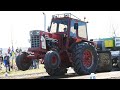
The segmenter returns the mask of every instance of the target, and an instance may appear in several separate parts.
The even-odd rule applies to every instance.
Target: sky
[[[44,30],[44,17],[43,12],[46,14],[46,29],[50,24],[50,20],[51,22],[52,15],[56,14],[71,13],[76,16],[82,20],[84,20],[84,17],[86,17],[86,21],[90,22],[87,24],[88,38],[90,39],[107,38],[112,37],[113,35],[113,31],[115,30],[117,37],[120,37],[120,11],[1,11],[0,12],[0,48],[7,48],[12,46],[12,41],[15,48],[20,47],[30,47],[29,38],[30,40],[29,32],[32,30]]]

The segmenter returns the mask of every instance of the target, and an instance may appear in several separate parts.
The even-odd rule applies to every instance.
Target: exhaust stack
[[[43,11],[44,19],[44,30],[46,33],[46,15]]]

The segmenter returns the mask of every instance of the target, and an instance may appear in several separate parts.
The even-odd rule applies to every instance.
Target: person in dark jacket
[[[2,54],[1,56],[0,54],[0,70],[2,70],[3,58]]]
[[[10,58],[7,53],[5,53],[4,60],[4,64],[6,68],[6,73],[9,69],[10,72]]]
[[[3,61],[3,57],[4,56],[0,55],[0,62],[2,65]]]

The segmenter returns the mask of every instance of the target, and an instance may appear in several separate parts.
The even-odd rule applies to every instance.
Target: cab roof
[[[66,13],[62,14],[58,14],[52,15],[52,19],[67,19],[65,18],[73,20],[71,19],[73,19],[77,21],[85,22],[86,21],[81,21],[81,19],[80,19],[74,15],[70,13]]]

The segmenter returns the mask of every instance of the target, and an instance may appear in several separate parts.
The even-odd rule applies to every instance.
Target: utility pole
[[[46,15],[43,11],[44,19],[44,30],[46,33]]]
[[[12,32],[13,26],[11,29],[11,40],[12,48],[11,52],[12,58],[12,71],[13,69],[13,47],[14,49],[13,45],[13,41]]]

